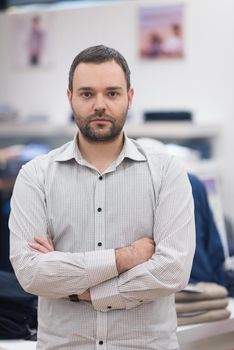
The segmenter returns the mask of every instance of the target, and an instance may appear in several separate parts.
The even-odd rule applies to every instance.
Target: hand
[[[117,269],[119,274],[124,272],[140,264],[145,262],[149,259],[151,258],[155,251],[155,244],[153,240],[149,238],[145,237],[145,238],[140,239],[133,242],[130,246],[121,248],[115,250],[116,256],[116,263]]]
[[[150,259],[155,252],[155,242],[151,239],[147,237],[140,239],[133,242],[129,247],[132,251],[133,259],[134,257],[137,261],[136,260],[136,265],[140,264]]]
[[[34,242],[28,242],[29,246],[35,251],[42,253],[46,253],[54,251],[54,248],[53,243],[50,237],[47,234],[47,239],[44,239],[39,236],[35,236],[34,238]],[[89,289],[83,293],[78,296],[80,300],[88,302],[91,302],[90,292]]]
[[[35,236],[34,238],[34,242],[28,242],[29,246],[35,251],[42,253],[46,253],[54,251],[54,246],[52,241],[50,237],[47,234],[47,239],[44,239],[39,236]]]

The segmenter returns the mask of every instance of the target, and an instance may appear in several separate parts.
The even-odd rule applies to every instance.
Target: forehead
[[[126,87],[126,80],[124,72],[121,66],[114,61],[109,61],[101,63],[80,63],[76,68],[74,73],[73,82],[73,88],[87,87],[91,87],[95,88],[100,86],[105,87],[115,86]]]

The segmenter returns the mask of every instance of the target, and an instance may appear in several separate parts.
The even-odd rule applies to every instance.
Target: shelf
[[[8,138],[9,137],[42,137],[62,135],[70,137],[74,137],[72,136],[75,135],[76,129],[75,125],[61,125],[46,124],[48,125],[29,124],[25,125],[21,124],[0,124],[0,137]]]
[[[160,139],[189,139],[210,138],[214,138],[218,136],[220,132],[220,127],[216,125],[200,125],[194,124],[190,122],[148,122],[141,125],[134,125],[126,124],[125,129],[129,136],[140,137],[154,137]]]
[[[0,340],[0,350],[36,350],[36,343],[35,341],[15,340]]]
[[[217,125],[199,125],[188,122],[148,122],[143,124],[137,125],[126,124],[125,129],[129,137],[152,137],[160,139],[185,139],[214,138],[218,136],[220,132],[220,127]],[[0,124],[0,137],[15,137],[13,136],[39,137],[54,136],[61,135],[69,137],[73,137],[77,129],[75,125],[55,125],[49,124],[43,125],[33,124],[29,125],[17,124]]]

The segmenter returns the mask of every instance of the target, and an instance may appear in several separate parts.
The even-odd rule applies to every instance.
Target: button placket
[[[106,337],[107,339],[107,317],[108,317],[107,313],[97,311],[97,336],[96,345],[96,349],[101,350],[106,350],[107,348]]]
[[[98,177],[95,188],[95,199],[94,204],[95,202],[95,249],[105,249],[105,179],[102,175]]]
[[[95,193],[95,198],[94,202],[95,206],[95,250],[101,249],[105,249],[105,181],[105,175],[100,180],[100,175],[96,182]],[[107,339],[107,314],[103,312],[97,311],[97,322],[96,345],[96,349],[101,350],[107,350],[106,337]]]

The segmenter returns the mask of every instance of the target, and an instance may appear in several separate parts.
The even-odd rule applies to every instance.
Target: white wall
[[[11,66],[11,46],[13,38],[11,36],[11,19],[17,14],[0,14],[0,21],[0,103],[10,103],[19,109],[22,116],[33,114],[48,114],[50,121],[54,123],[64,124],[68,121],[69,109],[65,94],[69,67],[74,56],[81,50],[88,46],[102,43],[113,47],[121,51],[128,61],[132,72],[132,82],[136,92],[133,113],[148,109],[159,108],[165,109],[174,108],[187,108],[193,111],[195,122],[200,123],[217,123],[221,125],[221,135],[216,148],[216,154],[222,162],[223,186],[223,198],[226,212],[234,219],[234,188],[233,184],[234,172],[232,151],[234,136],[234,43],[233,39],[234,31],[234,0],[183,0],[186,7],[186,58],[182,60],[165,61],[157,62],[140,61],[137,56],[137,40],[138,34],[137,21],[138,5],[174,3],[179,3],[174,0],[149,1],[145,0],[137,1],[132,0],[113,4],[104,3],[100,6],[79,8],[63,10],[49,10],[53,16],[52,37],[54,64],[52,68],[27,69],[19,70]]]

